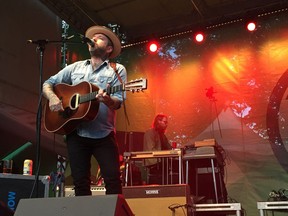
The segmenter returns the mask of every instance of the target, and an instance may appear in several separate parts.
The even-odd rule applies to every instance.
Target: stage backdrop
[[[195,42],[192,33],[159,41],[160,47],[159,51],[154,54],[148,53],[147,44],[125,47],[117,60],[126,66],[128,73],[128,81],[145,77],[148,81],[148,89],[142,92],[135,93],[127,92],[126,108],[128,116],[128,121],[123,108],[118,111],[117,120],[117,131],[123,139],[119,140],[121,149],[141,149],[142,142],[137,138],[135,142],[129,144],[129,138],[123,138],[123,134],[142,133],[150,127],[154,117],[158,113],[166,113],[169,117],[169,125],[167,131],[167,135],[170,141],[175,141],[184,147],[191,145],[196,141],[213,138],[225,149],[225,181],[230,202],[240,202],[243,208],[248,216],[259,214],[257,207],[257,201],[268,201],[271,190],[287,192],[288,186],[287,180],[288,162],[287,144],[288,140],[288,103],[287,99],[288,73],[288,29],[287,12],[262,17],[258,20],[256,32],[250,32],[246,30],[244,21],[208,29],[204,32],[206,37],[205,41],[200,44]],[[68,54],[68,61],[72,62],[87,57],[87,50],[81,48],[81,53],[74,47],[70,47]]]
[[[192,33],[160,41],[160,48],[157,54],[152,54],[147,51],[146,45],[126,48],[118,60],[127,66],[129,80],[143,77],[148,79],[148,88],[145,92],[133,93],[127,93],[126,106],[130,124],[128,125],[123,109],[118,112],[117,127],[118,131],[134,131],[143,132],[150,127],[154,117],[157,113],[166,113],[169,117],[169,123],[167,134],[169,140],[175,141],[183,146],[192,144],[197,140],[213,138],[225,149],[226,165],[225,181],[230,200],[240,202],[248,215],[257,215],[257,201],[267,201],[272,190],[288,189],[287,175],[288,167],[287,139],[288,129],[288,104],[287,99],[288,73],[288,27],[287,14],[279,13],[274,16],[264,17],[258,21],[256,32],[248,32],[241,22],[210,29],[206,31],[206,40],[199,45],[194,41]]]

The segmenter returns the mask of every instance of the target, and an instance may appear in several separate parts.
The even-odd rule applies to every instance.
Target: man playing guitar
[[[68,115],[73,116],[75,112],[81,110],[81,99],[78,94],[85,88],[97,90],[93,98],[88,100],[83,106],[88,106],[88,110],[97,111],[89,121],[85,121],[90,115],[89,111],[84,111],[85,118],[73,125],[72,130],[63,131],[67,136],[67,147],[71,170],[76,196],[91,195],[90,186],[91,182],[90,178],[91,158],[93,155],[101,168],[101,173],[105,182],[106,194],[120,194],[122,193],[118,147],[115,138],[115,111],[120,108],[126,96],[125,92],[116,92],[111,93],[104,90],[107,88],[112,88],[117,85],[121,86],[122,82],[126,82],[127,75],[125,67],[118,63],[115,66],[116,72],[109,62],[109,59],[117,57],[121,51],[121,44],[119,38],[108,28],[101,26],[92,26],[86,31],[85,36],[90,39],[88,45],[91,58],[83,61],[79,61],[67,66],[44,82],[43,87],[43,93],[49,102],[49,111],[56,116],[62,115],[64,119]],[[59,84],[72,85],[80,85],[79,89],[72,95],[68,101],[57,92],[55,87]],[[50,132],[58,132],[56,130]],[[68,105],[71,108],[67,109]],[[65,126],[66,122],[62,124]],[[45,118],[50,119],[46,116]]]

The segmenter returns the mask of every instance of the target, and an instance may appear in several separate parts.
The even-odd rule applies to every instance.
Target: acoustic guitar
[[[54,85],[54,91],[61,101],[64,109],[64,111],[60,111],[56,112],[50,110],[48,102],[45,104],[44,115],[44,128],[49,132],[65,135],[73,131],[82,121],[86,121],[93,120],[97,115],[99,108],[99,102],[95,98],[98,93],[99,89],[97,86],[92,84],[88,82],[82,82],[76,85],[60,84]],[[109,87],[105,90],[108,94],[112,94],[119,91],[124,91],[139,92],[147,89],[147,79],[137,79],[117,86]]]

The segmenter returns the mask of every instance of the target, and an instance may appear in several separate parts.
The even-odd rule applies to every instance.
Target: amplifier
[[[25,198],[30,198],[34,185],[35,181],[35,176],[31,176],[16,174],[4,174],[0,173],[0,201],[4,202],[7,207],[14,211],[15,211],[16,208],[20,199]],[[39,176],[38,190],[38,194],[37,197],[48,197],[49,195],[49,176]],[[35,197],[34,193],[32,197]]]
[[[133,213],[138,216],[148,216],[146,215],[157,216],[159,215],[164,216],[183,216],[192,215],[192,200],[190,194],[190,190],[189,185],[185,184],[176,184],[174,185],[159,185],[137,186],[131,186],[123,187],[123,194],[125,198]]]
[[[104,195],[106,194],[106,190],[105,187],[97,186],[91,186],[92,197],[93,196],[100,195]],[[64,190],[65,194],[65,197],[74,197],[75,195],[74,187],[72,186],[65,186]]]

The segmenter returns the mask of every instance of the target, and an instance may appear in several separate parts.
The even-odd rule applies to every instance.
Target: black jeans
[[[122,194],[122,187],[120,173],[120,168],[118,147],[116,142],[115,135],[112,131],[107,137],[99,139],[94,139],[82,137],[78,136],[76,132],[72,132],[71,134],[67,135],[67,143],[68,155],[70,162],[71,169],[71,173],[73,181],[75,188],[75,195],[78,196],[91,195],[90,184],[91,186],[91,159],[92,155],[96,158],[101,170],[101,174],[105,182],[106,194]]]

